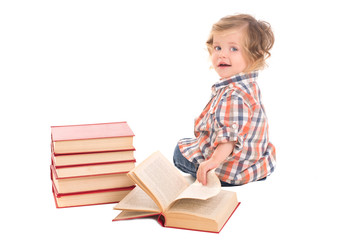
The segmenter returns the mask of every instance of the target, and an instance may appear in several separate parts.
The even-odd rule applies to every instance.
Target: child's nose
[[[228,53],[225,51],[227,50],[221,49],[219,53],[219,57],[224,58],[222,57],[226,57]]]

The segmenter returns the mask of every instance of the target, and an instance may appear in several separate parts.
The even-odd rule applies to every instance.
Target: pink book
[[[113,122],[111,123],[85,124],[81,125],[52,126],[51,128],[52,148],[55,155],[64,154],[88,153],[91,152],[100,152],[119,151],[134,150],[133,143],[133,139],[134,133],[126,122]]]

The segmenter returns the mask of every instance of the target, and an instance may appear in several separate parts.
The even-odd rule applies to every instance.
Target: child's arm
[[[228,142],[226,143],[220,143],[216,148],[211,158],[206,161],[202,162],[199,166],[197,173],[197,180],[204,185],[206,185],[206,180],[207,172],[213,169],[218,167],[232,152],[234,148],[235,144],[235,142]]]

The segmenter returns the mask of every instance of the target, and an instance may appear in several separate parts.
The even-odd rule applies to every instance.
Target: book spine
[[[163,227],[165,227],[166,218],[165,217],[163,214],[160,214],[157,219],[157,222]]]

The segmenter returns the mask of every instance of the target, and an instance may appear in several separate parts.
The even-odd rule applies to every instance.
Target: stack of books
[[[51,126],[51,176],[53,192],[57,208],[67,207],[91,205],[119,202],[124,197],[134,188],[134,183],[126,174],[135,167],[135,164],[133,140],[134,134],[126,122],[117,122],[113,123],[89,124],[78,125],[56,126]]]

